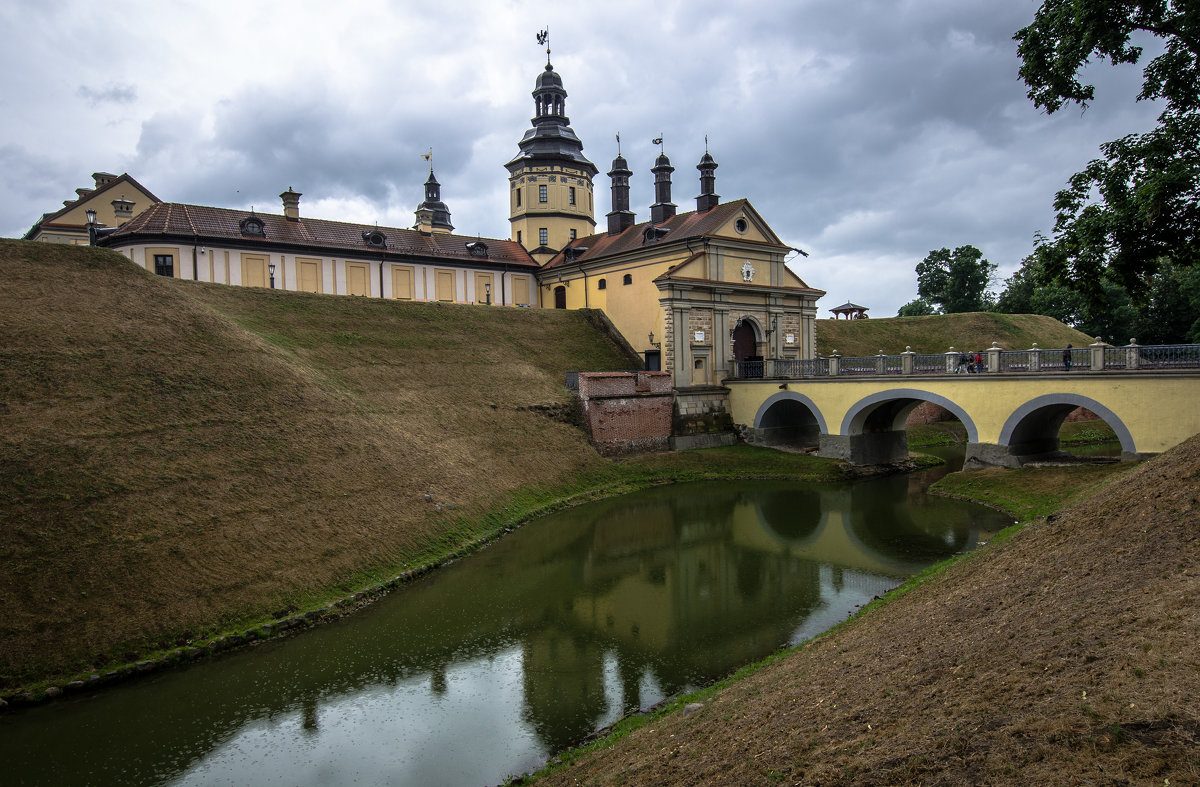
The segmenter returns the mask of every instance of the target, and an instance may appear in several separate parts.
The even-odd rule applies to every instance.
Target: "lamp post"
[[[486,305],[491,305],[491,284],[485,281],[485,301]]]
[[[268,264],[270,279],[270,288],[273,289],[275,288],[275,276],[276,264],[272,262]]]
[[[85,211],[85,213],[87,220],[87,225],[89,241],[89,246],[94,246],[96,237],[96,218],[97,214],[95,210],[90,208]]]

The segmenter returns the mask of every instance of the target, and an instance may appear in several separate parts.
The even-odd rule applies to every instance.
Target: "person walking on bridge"
[[[1072,345],[1068,343],[1062,354],[1064,370],[1069,372],[1072,367]]]

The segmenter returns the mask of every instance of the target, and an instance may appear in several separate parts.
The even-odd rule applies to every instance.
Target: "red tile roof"
[[[209,245],[236,245],[245,248],[309,248],[349,256],[374,256],[385,250],[387,254],[446,259],[483,265],[500,264],[536,268],[537,264],[519,244],[513,241],[452,234],[424,234],[415,230],[305,218],[293,222],[281,215],[257,213],[252,214],[263,223],[265,237],[246,236],[241,233],[240,222],[251,215],[250,211],[171,203],[161,203],[148,209],[103,239],[103,245],[112,246],[155,237],[169,237],[189,241],[195,238]],[[362,237],[365,231],[382,233],[386,238],[386,250],[368,246]],[[473,257],[467,245],[481,240],[487,247],[487,258]]]
[[[653,225],[650,221],[634,225],[617,235],[600,233],[577,239],[568,244],[568,248],[575,247],[586,247],[587,251],[572,259],[571,264],[596,261],[602,258],[657,245],[710,235],[734,216],[749,207],[748,199],[741,199],[721,204],[706,212],[689,212],[675,215],[666,221],[653,226],[670,230],[655,244],[643,244],[643,236],[646,229]],[[565,254],[561,252],[544,265],[542,269],[551,269],[567,264]]]

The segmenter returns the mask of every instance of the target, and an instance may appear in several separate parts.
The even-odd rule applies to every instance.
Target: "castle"
[[[126,175],[107,176],[55,214],[46,214],[27,235],[27,239],[75,242],[88,237],[160,275],[234,285],[402,300],[501,306],[602,310],[649,369],[671,371],[676,388],[717,384],[734,363],[762,359],[803,359],[815,356],[814,320],[821,291],[810,287],[785,265],[790,255],[804,253],[783,243],[745,198],[722,203],[716,192],[716,162],[706,149],[698,164],[700,192],[694,210],[679,213],[671,195],[673,166],[664,153],[651,166],[655,198],[647,221],[638,222],[629,204],[631,168],[619,150],[609,169],[611,204],[605,228],[596,232],[594,181],[600,170],[583,155],[583,144],[568,123],[564,82],[548,60],[533,86],[534,118],[518,144],[518,155],[508,162],[510,240],[457,235],[432,166],[412,228],[383,227],[302,217],[299,193],[290,188],[281,193],[281,214],[162,202]],[[120,196],[107,210],[107,198],[119,188],[131,191],[142,205]]]

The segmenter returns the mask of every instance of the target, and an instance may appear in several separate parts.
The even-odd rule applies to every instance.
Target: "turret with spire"
[[[661,150],[651,171],[654,175],[655,202],[651,207],[651,223],[658,224],[664,222],[675,215],[677,206],[671,202],[671,174],[674,170],[669,159]],[[656,144],[662,145],[662,136],[655,140]]]
[[[425,198],[415,211],[416,219],[415,229],[426,234],[439,233],[451,233],[454,228],[451,222],[450,212],[440,196],[440,185],[435,176],[431,165],[428,179],[425,184]]]
[[[536,79],[533,94],[535,113],[528,128],[519,143],[519,155],[506,164],[510,185],[510,220],[513,240],[522,244],[540,262],[546,261],[573,238],[592,234],[595,227],[592,182],[599,169],[582,154],[583,145],[570,126],[565,106],[567,95],[563,82],[551,65],[548,30],[538,34],[538,42],[547,44],[547,63]]]
[[[709,152],[707,146],[707,135],[706,138],[706,150],[697,167],[700,172],[701,193],[696,198],[696,209],[698,213],[707,212],[719,204],[720,198],[715,192],[715,169],[719,166]]]
[[[619,234],[635,223],[635,215],[630,209],[630,189],[629,180],[633,173],[628,167],[628,163],[621,153],[620,148],[620,138],[619,133],[616,137],[618,146],[618,155],[613,159],[610,171],[607,173],[611,180],[612,204],[612,211],[607,214],[608,226],[608,235],[614,235]]]

